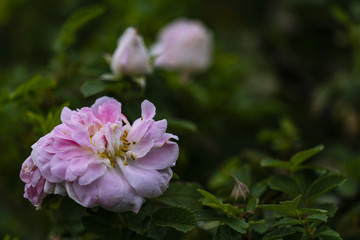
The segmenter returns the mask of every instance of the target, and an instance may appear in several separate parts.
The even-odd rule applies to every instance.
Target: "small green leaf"
[[[244,234],[246,233],[246,229],[250,226],[243,220],[238,218],[232,217],[226,217],[222,219],[223,222],[230,227],[236,231],[241,233]]]
[[[256,208],[259,202],[259,199],[257,198],[251,198],[248,202],[246,207],[246,211],[248,212],[250,211],[254,211]]]
[[[268,184],[269,185],[271,189],[281,191],[286,193],[290,195],[291,196],[297,196],[302,193],[302,191],[301,187],[297,181],[293,178],[289,176],[285,175],[276,175],[274,176],[269,179]]]
[[[262,239],[266,240],[271,240],[281,238],[288,235],[295,233],[295,229],[292,227],[281,227],[283,228],[278,228],[274,230],[268,234]]]
[[[281,219],[275,223],[275,226],[288,225],[298,225],[302,223],[297,219],[295,218],[283,218]]]
[[[178,230],[183,232],[187,232],[191,230],[195,227],[196,222],[195,221],[195,217],[194,213],[190,210],[185,208],[175,207],[168,207],[166,208],[162,208],[157,211],[154,213],[152,218],[156,225],[161,226],[173,227],[174,228]]]
[[[253,220],[248,221],[249,226],[255,231],[261,234],[265,233],[268,229],[269,227],[269,223],[267,223],[264,219],[260,219],[262,220],[252,221]]]
[[[323,145],[319,145],[315,147],[307,150],[302,151],[297,153],[291,157],[290,162],[293,166],[297,166],[314,155],[320,152],[324,149],[324,147]]]
[[[324,230],[318,233],[317,235],[320,239],[321,240],[342,240],[341,236],[340,235],[340,234],[335,231],[331,229],[328,229]]]
[[[327,222],[328,217],[324,214],[313,214],[309,215],[305,220],[308,221],[318,220],[323,222]]]
[[[204,190],[198,189],[197,191],[205,197],[206,198],[202,199],[202,203],[203,205],[211,207],[215,209],[218,209],[231,216],[234,216],[239,213],[243,211],[243,209],[239,208],[228,203],[224,204],[221,200],[217,199],[214,195]]]
[[[277,160],[269,158],[267,158],[261,161],[261,166],[264,167],[273,167],[280,168],[289,169],[291,168],[291,164],[289,162]]]
[[[105,90],[108,85],[106,82],[98,80],[94,80],[92,81],[88,81],[84,83],[81,87],[81,92],[83,93],[84,97],[88,97],[96,94],[101,92]]]
[[[307,194],[308,200],[311,200],[317,197],[334,188],[344,182],[346,178],[344,176],[340,175],[325,175],[315,180],[310,186]]]
[[[296,210],[298,205],[299,204],[301,199],[301,194],[291,201],[286,201],[280,202],[280,204],[259,205],[258,204],[258,208],[260,208],[277,212],[291,217],[295,217],[297,214]]]
[[[230,227],[228,227],[224,225],[219,225],[216,230],[215,234],[213,238],[213,240],[230,240],[232,239],[231,232],[229,228]]]
[[[197,190],[199,187],[199,185],[188,183],[179,182],[175,182],[170,184],[169,188],[167,190],[163,195],[156,199],[158,201],[171,206],[180,206],[190,208],[196,210],[194,209],[199,209],[201,208],[201,204],[198,200],[201,196]]]
[[[212,194],[206,191],[201,189],[197,189],[198,192],[206,198],[202,200],[203,205],[204,205],[215,208],[221,208],[223,203]]]
[[[222,218],[222,216],[221,215],[213,210],[204,210],[200,209],[202,210],[196,211],[196,219],[197,221],[201,221],[218,220]]]

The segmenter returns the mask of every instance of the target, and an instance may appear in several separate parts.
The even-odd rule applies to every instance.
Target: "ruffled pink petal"
[[[156,170],[139,168],[131,165],[124,165],[120,163],[119,165],[123,174],[128,182],[135,190],[138,195],[148,198],[152,198],[160,196],[168,187],[169,179],[165,178]]]
[[[133,142],[137,143],[145,134],[150,126],[154,121],[153,119],[143,120],[145,119],[137,119],[133,124],[128,134],[128,136],[127,138],[129,142]]]
[[[175,163],[178,157],[179,153],[179,149],[177,144],[173,142],[168,142],[161,147],[159,148],[154,148],[148,153],[143,157],[129,162],[131,165],[142,168],[147,169],[154,169],[158,170],[175,166]]]
[[[79,176],[83,175],[86,171],[88,167],[89,164],[91,164],[95,163],[96,160],[94,156],[90,154],[82,156],[74,157],[71,159],[69,167],[72,173],[78,176]]]
[[[112,98],[108,97],[104,97],[97,99],[95,103],[90,107],[93,111],[95,116],[98,118],[105,124],[108,122],[115,122],[119,120],[121,120],[121,103]]]
[[[92,207],[96,206],[96,202],[98,199],[97,194],[98,190],[95,185],[90,185],[82,186],[75,182],[73,183],[66,182],[66,183],[65,187],[69,197],[81,205],[85,207]]]
[[[50,166],[51,164],[51,174],[60,180],[56,181],[56,182],[60,182],[65,180],[65,175],[68,167],[71,161],[60,158],[58,157],[60,156],[56,155],[51,159]]]
[[[100,177],[104,175],[107,169],[107,168],[104,164],[100,163],[96,164],[92,164],[88,166],[87,171],[83,174],[85,175],[80,176],[78,181],[79,185],[87,185],[93,182]]]
[[[167,125],[167,121],[165,120],[162,120],[152,123],[145,134],[138,143],[137,142],[131,150],[138,158],[140,158],[146,155],[154,145],[154,141],[162,137],[164,134],[166,130]]]
[[[113,179],[105,179],[105,174],[103,178],[102,189],[102,194],[100,198],[99,204],[104,208],[110,211],[118,212],[131,211],[137,214],[139,210],[145,199],[137,194],[133,188],[129,184],[122,175],[118,171],[115,175]],[[119,197],[117,192],[122,192],[123,196]]]
[[[73,140],[82,147],[87,147],[93,150],[94,153],[98,152],[97,151],[96,147],[91,144],[90,141],[90,136],[88,131],[83,130],[73,131],[72,136]]]
[[[144,100],[141,105],[142,114],[142,118],[147,119],[151,119],[155,116],[156,110],[155,106],[154,105],[154,104],[147,100]]]

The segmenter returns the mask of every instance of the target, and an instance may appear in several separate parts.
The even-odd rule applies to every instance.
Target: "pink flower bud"
[[[117,48],[112,56],[111,67],[112,72],[116,75],[137,75],[149,73],[151,70],[149,62],[149,58],[148,53],[143,41],[142,37],[138,35],[136,30],[130,26],[125,32],[119,39]]]
[[[128,211],[138,212],[145,199],[160,196],[167,188],[172,175],[171,167],[175,166],[179,152],[178,145],[169,139],[179,139],[174,135],[166,133],[167,124],[166,120],[154,121],[155,107],[151,102],[146,100],[141,104],[142,116],[131,125],[127,119],[121,112],[121,104],[113,98],[101,97],[90,108],[86,107],[73,111],[65,107],[61,114],[61,124],[56,127],[32,146],[33,150],[30,157],[25,161],[20,178],[27,184],[25,188],[26,196],[35,206],[39,206],[45,193],[50,193],[66,195],[85,207],[91,207],[100,206],[108,210],[117,212]],[[33,190],[28,195],[30,183]]]
[[[152,55],[156,56],[155,66],[186,72],[193,72],[205,70],[208,68],[211,62],[212,46],[212,34],[205,28],[201,22],[192,20],[181,19],[173,22],[163,28],[159,35],[157,42],[152,49]]]

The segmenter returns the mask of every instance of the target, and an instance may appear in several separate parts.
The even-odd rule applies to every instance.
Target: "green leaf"
[[[229,215],[234,216],[239,213],[243,211],[243,209],[241,209],[228,203],[224,204],[221,200],[217,199],[214,195],[204,190],[200,189],[196,190],[205,197],[202,201],[202,203],[203,205],[211,207],[215,209],[219,209],[225,213]]]
[[[105,12],[105,8],[100,5],[90,5],[92,6],[87,6],[80,9],[73,13],[64,24],[61,29],[58,37],[55,43],[55,49],[59,51],[64,51],[68,48],[74,43],[77,31],[92,20],[99,16]]]
[[[325,175],[315,180],[310,186],[308,190],[307,196],[308,200],[311,200],[329,191],[345,181],[346,179],[344,176],[340,175]]]
[[[261,234],[265,233],[268,229],[269,227],[269,223],[268,223],[263,219],[255,221],[252,220],[248,221],[249,226],[255,231]]]
[[[172,227],[178,230],[183,232],[187,232],[191,230],[195,227],[196,222],[195,221],[195,217],[194,213],[190,210],[185,208],[177,207],[166,207],[168,208],[164,208],[160,209],[153,214],[153,221],[155,221],[155,224],[159,226],[165,226]]]
[[[297,196],[302,193],[302,191],[301,187],[297,181],[293,178],[289,176],[285,175],[276,175],[272,177],[271,177],[267,184],[269,185],[271,189],[281,191],[286,193],[293,197]]]
[[[221,215],[213,210],[205,210],[201,209],[201,210],[196,211],[196,219],[197,221],[201,221],[218,220],[222,218],[222,216]]]
[[[258,204],[258,208],[260,208],[277,212],[292,217],[296,217],[297,213],[296,210],[299,203],[301,199],[301,194],[291,201],[286,201],[280,202],[280,204],[259,205]]]
[[[197,189],[198,192],[206,198],[202,200],[202,204],[206,206],[208,206],[214,208],[221,209],[223,205],[222,201],[218,199],[212,194],[206,191],[201,189]]]
[[[108,85],[106,82],[99,80],[95,80],[91,81],[88,81],[84,83],[81,87],[81,91],[84,96],[84,97],[88,97],[96,94],[101,92],[105,90]]]
[[[52,88],[56,86],[56,83],[54,79],[46,77],[44,77],[40,75],[35,75],[28,81],[18,86],[13,93],[10,94],[10,98],[12,99],[14,98],[23,96],[31,92],[38,92],[39,90],[48,89]]]
[[[274,230],[268,234],[262,239],[266,240],[269,240],[281,238],[288,235],[295,233],[295,229],[292,227],[281,227],[283,228],[278,228]]]
[[[327,222],[328,217],[327,216],[326,214],[312,214],[310,215],[304,220],[309,221],[318,220],[323,222]]]
[[[223,225],[219,225],[216,230],[215,234],[213,238],[213,240],[230,240],[232,239],[231,232],[229,228],[229,227]]]
[[[199,185],[188,183],[179,182],[175,182],[170,184],[169,188],[167,190],[163,195],[156,199],[158,201],[171,206],[180,206],[190,208],[195,210],[201,208],[201,204],[198,200],[201,196],[197,190],[199,187]]]
[[[131,212],[125,212],[121,214],[122,217],[124,221],[127,225],[127,227],[138,234],[142,235],[143,234],[148,230],[150,226],[150,222],[151,218],[152,217],[148,216],[141,211],[137,214],[135,214]]]
[[[226,217],[222,219],[223,222],[230,227],[236,231],[241,233],[244,234],[246,233],[246,229],[250,226],[243,220],[238,218],[232,217]]]
[[[315,147],[307,150],[302,151],[297,153],[291,157],[290,162],[293,166],[297,166],[303,162],[316,154],[320,152],[324,149],[324,147],[323,145],[319,145]]]
[[[288,225],[298,225],[302,223],[297,219],[295,218],[283,218],[281,219],[275,223],[275,226]]]
[[[289,162],[278,160],[273,159],[269,158],[267,158],[261,161],[261,166],[264,167],[271,167],[280,168],[289,169],[291,168],[291,164]]]
[[[321,240],[340,240],[342,239],[340,235],[340,234],[335,231],[331,229],[326,229],[322,231],[317,234],[317,235],[320,239]]]

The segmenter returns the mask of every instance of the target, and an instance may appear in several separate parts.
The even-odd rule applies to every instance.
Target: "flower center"
[[[120,130],[116,125],[113,129],[113,130],[111,135],[107,137],[104,136],[104,144],[99,147],[97,147],[100,153],[97,154],[104,160],[104,161],[109,163],[111,167],[115,167],[118,158],[119,159],[120,158],[125,166],[128,164],[127,162],[129,159],[136,160],[137,156],[133,153],[131,151],[131,145],[136,143],[135,142],[131,143],[127,140],[128,132],[127,130],[124,130],[122,134],[121,134]]]

